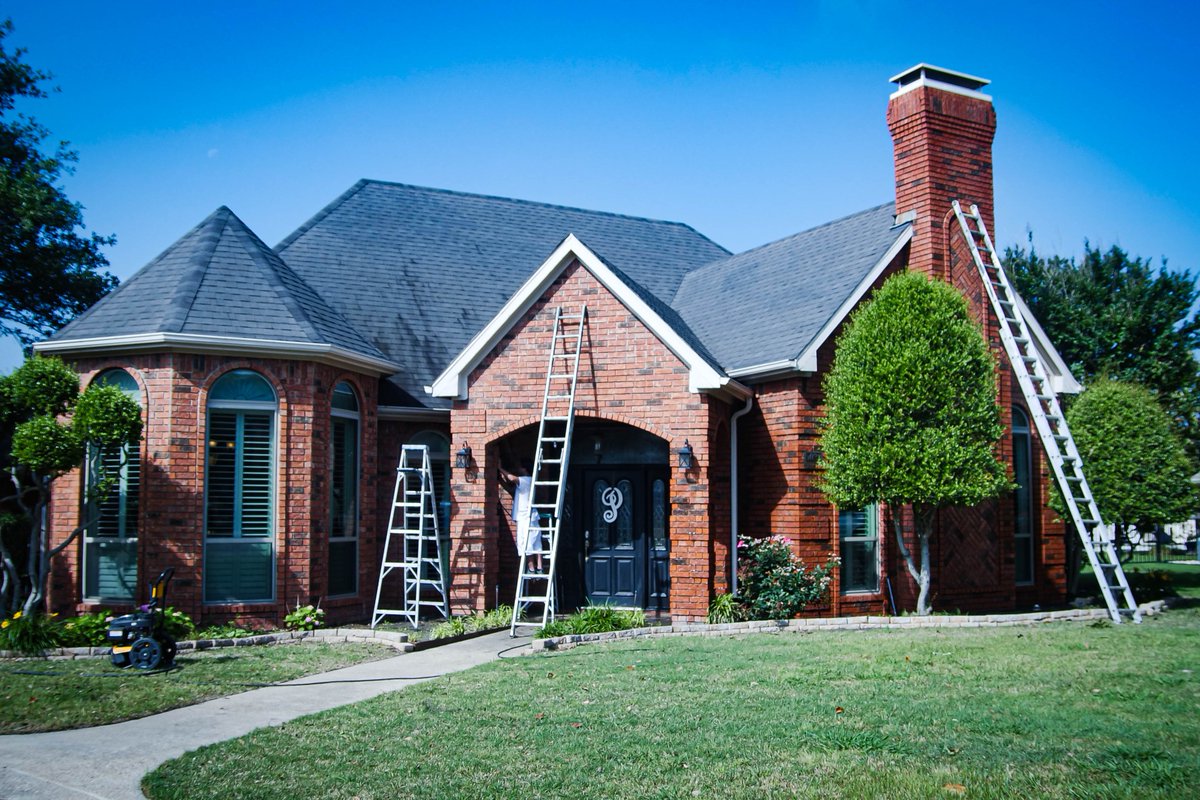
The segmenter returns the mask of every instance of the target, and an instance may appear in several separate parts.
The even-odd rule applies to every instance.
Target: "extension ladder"
[[[555,612],[556,560],[574,423],[575,397],[587,312],[586,305],[576,314],[565,314],[561,306],[556,309],[546,375],[532,478],[531,502],[542,530],[542,573],[530,572],[528,564],[530,552],[521,556],[510,632],[514,637],[521,626],[543,627],[553,619]],[[541,615],[529,613],[534,606],[541,606]]]
[[[417,629],[422,607],[436,608],[444,617],[450,618],[441,558],[441,543],[429,451],[427,445],[403,445],[399,462],[391,512],[378,581],[371,627],[376,627],[386,616],[402,616]],[[384,580],[394,570],[401,570],[403,577],[403,607],[396,609],[380,608]]]
[[[1041,443],[1060,491],[1097,579],[1111,618],[1117,624],[1126,616],[1140,623],[1141,616],[1118,557],[1112,535],[1102,530],[1100,512],[1084,475],[1082,461],[1040,354],[1035,345],[1029,326],[1022,313],[1018,297],[1004,270],[976,204],[966,213],[956,199],[953,206],[998,319],[1001,338],[1028,407],[1035,421]]]

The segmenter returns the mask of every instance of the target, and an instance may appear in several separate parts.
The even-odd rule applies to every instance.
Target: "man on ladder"
[[[511,517],[516,527],[515,537],[518,551],[522,559],[526,559],[525,567],[528,572],[539,575],[543,573],[543,539],[539,515],[532,505],[533,494],[532,461],[523,458],[516,474],[506,471],[502,466],[498,468],[500,480],[505,489],[512,494],[512,504]]]

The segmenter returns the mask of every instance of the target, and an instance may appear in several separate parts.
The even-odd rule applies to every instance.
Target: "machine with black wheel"
[[[172,665],[176,653],[176,644],[173,638],[167,634],[164,627],[165,617],[164,613],[166,589],[173,574],[173,568],[167,568],[161,572],[150,587],[150,601],[137,612],[117,617],[110,622],[107,634],[107,638],[111,645],[111,661],[115,666],[124,668],[130,666],[147,671]]]

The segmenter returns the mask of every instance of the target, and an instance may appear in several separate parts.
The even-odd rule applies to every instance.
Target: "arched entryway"
[[[665,614],[670,608],[669,543],[670,503],[669,442],[634,426],[582,416],[576,420],[568,472],[557,564],[557,591],[559,611],[569,611],[591,603],[640,608]],[[536,425],[513,433],[500,443],[501,458],[511,461],[533,454],[536,446]]]

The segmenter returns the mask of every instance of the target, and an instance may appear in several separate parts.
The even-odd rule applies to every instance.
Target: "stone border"
[[[533,640],[530,651],[537,652],[568,650],[579,645],[639,637],[706,636],[725,636],[758,633],[811,633],[820,631],[875,630],[934,628],[968,628],[1030,625],[1064,621],[1109,620],[1107,609],[1089,608],[1006,614],[912,616],[862,616],[760,621],[716,624],[698,623],[676,623],[668,626],[648,627],[592,634],[576,634]],[[1143,616],[1153,616],[1168,606],[1164,600],[1157,600],[1138,606]]]
[[[375,643],[384,644],[402,653],[411,652],[414,648],[406,633],[352,628],[326,628],[313,631],[280,631],[237,638],[186,640],[177,643],[178,651],[197,651],[229,647],[239,647],[276,644],[291,641]],[[30,656],[14,651],[0,651],[0,659],[72,660],[79,658],[108,657],[111,653],[110,645],[94,647],[56,648],[48,650],[41,656]]]

